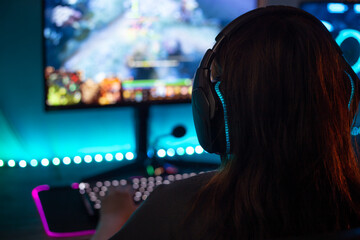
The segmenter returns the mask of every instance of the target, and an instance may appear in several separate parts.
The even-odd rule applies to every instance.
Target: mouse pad
[[[55,237],[70,237],[94,234],[98,220],[98,216],[90,216],[87,211],[81,195],[76,187],[51,187],[47,185],[40,185],[33,189],[32,194],[42,222],[45,231],[48,236]]]

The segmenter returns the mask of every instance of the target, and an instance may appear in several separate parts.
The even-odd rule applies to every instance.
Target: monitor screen
[[[344,56],[351,66],[357,75],[360,76],[360,4],[353,3],[327,2],[302,2],[299,7],[310,13],[316,17],[323,22],[326,27],[331,33],[335,40],[343,51]]]
[[[198,65],[205,51],[213,45],[215,36],[225,25],[238,16],[256,7],[256,0],[241,1],[225,0],[220,1],[206,0],[44,0],[43,15],[45,100],[46,109],[53,109],[128,105],[144,103],[162,103],[189,102],[191,98],[192,84],[192,79]]]

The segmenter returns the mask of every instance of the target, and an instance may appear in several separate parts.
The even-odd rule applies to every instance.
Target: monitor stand
[[[132,160],[132,163],[122,166],[116,168],[112,170],[83,179],[83,181],[87,182],[91,182],[99,180],[115,179],[119,177],[123,178],[127,178],[133,176],[146,176],[149,174],[146,170],[148,166],[155,163],[157,165],[162,164],[157,161],[155,156],[151,158],[148,155],[148,137],[149,111],[150,105],[143,104],[135,106],[134,113],[135,120],[136,148],[136,159]],[[170,162],[177,167],[190,170],[190,169],[194,169],[194,171],[213,169],[217,168],[218,164],[186,161],[178,160],[174,157]]]

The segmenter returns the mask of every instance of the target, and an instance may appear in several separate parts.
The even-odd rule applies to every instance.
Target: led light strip
[[[189,146],[185,148],[181,147],[178,147],[176,150],[172,148],[166,149],[168,150],[162,149],[158,149],[156,153],[157,156],[161,158],[163,158],[167,156],[170,157],[174,157],[176,154],[180,156],[187,155],[193,155],[194,153],[199,154],[205,153],[202,147],[200,146],[196,146],[195,148],[191,146]]]
[[[13,159],[6,161],[0,158],[0,168],[4,167],[8,167],[12,168],[17,167],[23,168],[30,167],[43,167],[54,166],[75,164],[77,165],[83,163],[90,163],[94,162],[99,163],[104,161],[109,162],[116,160],[117,161],[121,161],[125,159],[130,161],[135,159],[135,153],[131,152],[128,152],[124,154],[119,152],[114,154],[110,153],[105,154],[85,155],[84,157],[76,156],[72,158],[67,156],[61,159],[57,157],[55,157],[50,160],[48,158],[44,158],[40,160],[34,159],[28,161],[24,160],[16,161]],[[201,154],[205,152],[201,146],[192,147],[194,146],[189,146],[185,148],[183,147],[163,149],[158,149],[156,152],[157,157],[161,158],[168,157],[173,157],[176,155],[181,156],[186,155]]]
[[[55,157],[51,160],[44,158],[40,160],[34,159],[27,161],[24,160],[16,161],[13,159],[6,161],[0,158],[0,167],[12,167],[10,168],[17,167],[24,168],[29,166],[34,167],[42,166],[43,167],[54,166],[75,164],[88,163],[95,162],[99,163],[103,161],[110,162],[114,160],[119,161],[126,160],[130,161],[135,159],[135,153],[131,152],[128,152],[124,154],[119,152],[114,154],[108,153],[104,155],[100,154],[90,155],[86,155],[82,158],[83,157],[77,156],[73,157],[73,159],[67,156],[61,159],[57,157]]]

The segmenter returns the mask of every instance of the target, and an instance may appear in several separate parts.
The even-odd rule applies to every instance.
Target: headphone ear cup
[[[194,123],[199,142],[203,149],[210,153],[214,152],[213,150],[211,136],[211,120],[214,115],[214,111],[213,106],[215,105],[215,101],[212,95],[208,96],[210,91],[209,87],[207,83],[207,79],[211,80],[210,79],[210,74],[209,69],[205,68],[200,64],[199,68],[198,68],[194,78],[193,88],[192,95],[192,108]],[[206,53],[203,59],[207,57]]]
[[[192,97],[192,109],[195,127],[199,142],[203,149],[210,153],[214,152],[212,144],[211,136],[212,136],[211,130],[210,109],[210,104],[202,89],[198,88],[193,90]]]
[[[194,87],[192,93],[192,109],[195,127],[199,142],[205,151],[212,153],[219,153],[221,154],[226,152],[226,147],[225,130],[223,114],[218,98],[215,95],[215,91],[210,80],[210,73],[209,69],[199,67],[194,78]]]

